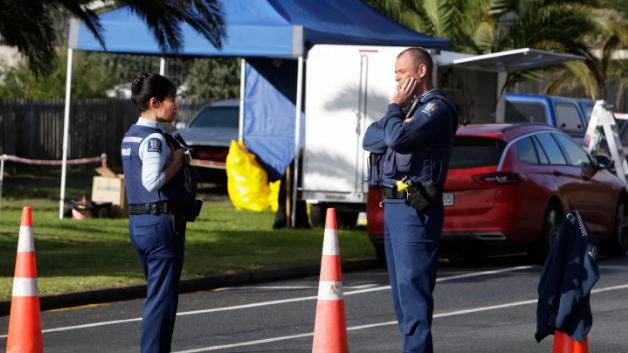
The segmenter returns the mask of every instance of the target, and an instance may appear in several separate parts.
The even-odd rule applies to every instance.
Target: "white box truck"
[[[390,99],[396,86],[394,69],[396,58],[407,47],[346,46],[342,45],[317,45],[309,50],[306,67],[305,126],[305,140],[303,156],[303,185],[300,191],[301,198],[310,203],[310,215],[313,226],[323,225],[326,207],[333,207],[337,209],[339,223],[345,225],[355,225],[359,212],[365,212],[368,189],[366,181],[368,154],[362,148],[362,140],[367,127],[384,116]],[[434,83],[456,105],[460,115],[460,123],[488,123],[504,121],[504,96],[502,89],[506,82],[507,72],[559,63],[564,61],[585,59],[580,57],[528,49],[522,49],[479,56],[429,49],[434,61]]]

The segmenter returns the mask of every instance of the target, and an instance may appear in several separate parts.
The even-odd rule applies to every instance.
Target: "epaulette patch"
[[[430,117],[435,113],[438,111],[438,105],[433,103],[428,103],[423,107],[422,112]]]
[[[161,153],[162,151],[161,140],[157,138],[151,138],[147,143],[147,152],[154,152]]]

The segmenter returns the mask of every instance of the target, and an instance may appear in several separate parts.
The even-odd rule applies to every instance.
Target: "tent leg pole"
[[[62,171],[59,212],[59,219],[63,219],[65,195],[65,191],[67,170],[68,139],[69,131],[70,110],[71,88],[72,65],[73,57],[73,48],[68,48],[67,67],[65,103],[64,122],[64,129],[62,153],[63,153]]]
[[[299,56],[298,61],[297,93],[296,100],[295,142],[294,169],[291,209],[292,209],[291,220],[292,229],[296,227],[296,213],[297,190],[299,175],[299,163],[300,159],[299,155],[300,149],[301,121],[302,99],[303,77],[303,56]]]
[[[505,123],[505,88],[507,81],[508,73],[505,71],[499,71],[497,81],[497,101],[495,113],[495,123]]]
[[[290,228],[292,225],[292,210],[291,206],[292,192],[292,184],[291,165],[288,165],[286,169],[286,196],[285,200],[286,208],[286,219],[285,224],[286,228]]]
[[[5,160],[4,159],[0,161],[0,214],[1,212],[1,205],[2,195],[3,181],[3,177]]]
[[[239,114],[239,133],[238,137],[240,142],[244,141],[243,140],[243,134],[244,112],[245,91],[246,77],[246,60],[241,58],[241,68],[240,87],[240,91]]]
[[[165,59],[166,58],[162,57],[160,59],[160,70],[159,74],[162,76],[165,76],[165,63],[166,65]]]

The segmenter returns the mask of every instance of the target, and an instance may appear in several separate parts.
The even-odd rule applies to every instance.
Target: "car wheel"
[[[555,240],[559,233],[562,220],[562,211],[560,206],[557,201],[552,201],[547,207],[545,211],[543,222],[542,234],[538,244],[536,246],[530,253],[531,257],[540,262],[544,262],[555,242]]]
[[[385,247],[383,243],[379,243],[381,244],[374,244],[377,260],[379,261],[380,265],[385,267],[387,266],[385,250]]]
[[[338,227],[344,229],[354,229],[357,225],[357,221],[359,214],[358,212],[337,212],[337,215]]]
[[[326,215],[328,206],[324,203],[317,204],[310,204],[310,220],[312,227],[325,227]]]
[[[465,247],[465,249],[460,251],[460,255],[465,263],[472,265],[476,265],[481,264],[486,260],[487,256],[486,249],[480,244],[471,244]]]
[[[626,197],[622,195],[619,199],[617,204],[613,237],[608,248],[611,255],[618,256],[625,256],[628,249],[628,204],[626,201]]]

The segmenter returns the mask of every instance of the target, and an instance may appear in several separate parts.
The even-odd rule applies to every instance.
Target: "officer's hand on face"
[[[173,145],[174,144],[169,143],[169,146],[171,150],[171,154],[170,165],[177,170],[178,170],[183,166],[184,162],[184,153],[182,148],[175,149]]]
[[[394,103],[399,105],[403,107],[407,105],[415,95],[415,91],[417,84],[416,78],[409,77],[401,87],[398,86],[393,96],[390,101],[391,104]]]

